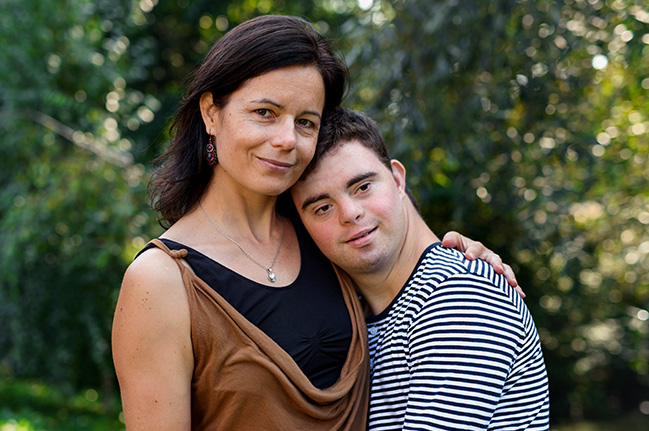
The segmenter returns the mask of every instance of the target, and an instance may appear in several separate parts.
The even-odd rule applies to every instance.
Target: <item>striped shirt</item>
[[[549,430],[548,382],[539,339],[532,317],[520,296],[491,266],[482,261],[468,261],[457,251],[444,248],[437,242],[425,251],[407,283],[388,308],[378,315],[367,319],[372,374],[369,419],[369,430]]]

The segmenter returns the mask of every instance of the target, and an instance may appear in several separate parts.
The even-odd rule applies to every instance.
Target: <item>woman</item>
[[[152,241],[127,269],[117,304],[113,329],[113,354],[122,395],[125,420],[128,429],[157,430],[298,430],[359,430],[365,428],[369,382],[363,314],[349,285],[341,289],[329,263],[322,257],[300,226],[276,212],[276,198],[296,182],[313,155],[323,112],[339,105],[346,89],[346,69],[312,26],[300,18],[281,16],[261,16],[233,28],[214,45],[195,74],[172,127],[172,143],[162,158],[164,162],[151,181],[153,203],[167,229],[160,239]]]

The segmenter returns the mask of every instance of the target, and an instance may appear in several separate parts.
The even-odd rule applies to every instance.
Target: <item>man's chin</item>
[[[339,266],[351,275],[359,275],[374,274],[381,270],[384,265],[384,260],[379,256],[356,256],[354,257],[348,257],[340,260]]]

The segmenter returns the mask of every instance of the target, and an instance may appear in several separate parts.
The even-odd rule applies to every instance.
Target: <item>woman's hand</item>
[[[454,231],[449,231],[444,237],[442,241],[442,245],[448,248],[452,248],[465,253],[466,259],[471,260],[480,259],[485,261],[491,265],[497,273],[504,275],[510,285],[515,288],[523,299],[526,295],[518,284],[514,273],[511,267],[503,262],[499,255],[490,250],[480,242],[472,240]]]

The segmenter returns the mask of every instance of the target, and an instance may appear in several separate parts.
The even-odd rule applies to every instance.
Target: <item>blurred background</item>
[[[366,111],[380,123],[393,156],[405,163],[411,188],[419,200],[426,220],[439,235],[453,229],[487,244],[513,266],[541,335],[550,380],[552,430],[648,430],[649,424],[649,3],[645,0],[395,0],[138,0],[0,0],[0,430],[120,430],[124,428],[110,350],[111,319],[123,272],[139,248],[162,231],[146,202],[146,185],[155,159],[167,144],[167,129],[189,73],[196,67],[212,42],[238,23],[260,14],[277,13],[305,16],[335,44],[351,70],[352,85],[345,106]]]

